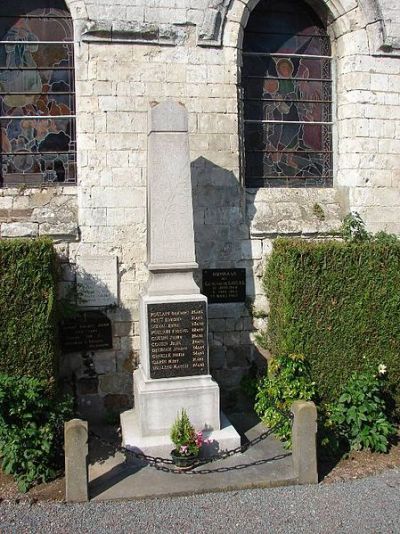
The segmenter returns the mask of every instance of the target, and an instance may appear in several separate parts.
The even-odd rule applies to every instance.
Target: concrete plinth
[[[174,448],[169,436],[169,432],[162,435],[154,436],[143,436],[141,432],[139,418],[134,408],[121,414],[122,440],[123,446],[131,450],[154,456],[158,456],[169,459],[171,450]],[[210,445],[203,445],[201,452],[201,457],[208,457],[213,455],[222,450],[230,450],[240,445],[240,436],[223,413],[220,414],[221,426],[220,430],[208,431],[204,431],[204,438],[211,441]]]
[[[135,410],[139,419],[140,434],[144,436],[156,436],[168,433],[179,412],[184,408],[188,414],[191,421],[197,430],[216,430],[220,429],[219,400],[219,388],[216,382],[212,380],[211,375],[204,375],[154,380],[145,377],[143,369],[140,365],[134,373],[134,388]]]
[[[181,409],[185,408],[196,430],[202,430],[205,437],[213,440],[212,447],[203,447],[205,455],[215,454],[218,450],[231,449],[240,445],[240,436],[219,409],[219,387],[210,375],[205,375],[153,380],[146,377],[143,369],[141,365],[134,373],[135,403],[135,408],[121,414],[122,441],[124,446],[148,454],[168,457],[173,446],[169,436],[171,427]]]

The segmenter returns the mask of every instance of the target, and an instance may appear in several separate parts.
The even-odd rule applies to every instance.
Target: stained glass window
[[[245,179],[247,187],[332,187],[332,85],[330,41],[323,24],[308,4],[301,0],[261,0],[252,13],[245,31],[243,47],[243,59],[242,80],[244,115]]]
[[[63,0],[13,0],[0,3],[0,157],[0,186],[23,184],[34,186],[52,182],[76,183],[75,100],[73,38],[72,20]]]

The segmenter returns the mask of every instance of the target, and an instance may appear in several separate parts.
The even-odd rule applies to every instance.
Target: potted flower
[[[202,432],[196,432],[190,421],[186,411],[183,408],[171,428],[170,437],[175,447],[171,452],[172,459],[177,467],[188,468],[186,467],[192,467],[199,455],[200,449],[203,444],[203,437]]]

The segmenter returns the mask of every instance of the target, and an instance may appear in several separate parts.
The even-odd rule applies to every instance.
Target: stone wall
[[[385,41],[387,45],[392,47],[395,51],[400,51],[400,5],[395,3],[390,0],[380,0],[376,2],[377,4],[378,12],[382,18],[385,30]]]
[[[8,188],[0,189],[0,234],[1,238],[24,237],[51,236],[61,249],[64,244],[78,240],[79,236],[77,198],[76,187],[53,187],[37,189],[22,188]]]
[[[82,407],[93,414],[105,409],[123,408],[131,402],[132,372],[139,358],[138,296],[147,281],[146,254],[146,180],[147,112],[152,102],[172,99],[184,103],[189,113],[196,251],[201,273],[202,268],[246,267],[248,302],[244,304],[210,304],[210,359],[213,373],[228,392],[235,389],[259,354],[253,342],[254,328],[265,326],[264,319],[253,319],[252,310],[268,310],[260,279],[273,239],[278,235],[296,235],[308,238],[338,227],[345,212],[357,209],[372,231],[382,229],[399,234],[400,74],[397,44],[400,9],[383,0],[378,10],[373,0],[327,0],[335,68],[335,187],[331,189],[243,189],[240,168],[240,118],[238,100],[242,37],[249,13],[258,2],[251,0],[68,0],[76,29],[76,59],[78,187],[32,191],[2,190],[0,200],[1,236],[49,234],[55,236],[64,258],[64,283],[74,283],[74,267],[80,256],[113,255],[118,257],[119,309],[106,311],[113,320],[114,349],[93,354],[85,366],[80,354],[65,355],[64,373],[75,373]],[[88,375],[88,366],[95,370],[96,376]]]

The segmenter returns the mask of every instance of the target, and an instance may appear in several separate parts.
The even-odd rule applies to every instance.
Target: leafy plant
[[[256,398],[255,410],[265,424],[270,428],[277,427],[275,433],[279,438],[285,442],[288,448],[291,444],[291,421],[281,412],[289,412],[293,402],[297,400],[312,400],[315,396],[316,392],[315,385],[311,378],[309,365],[302,354],[289,354],[273,358],[269,364],[267,375],[258,385],[258,391]]]
[[[258,391],[257,384],[258,386],[258,379],[254,376],[248,375],[244,375],[241,380],[240,383],[240,387],[243,392],[251,399],[255,399],[256,395]]]
[[[352,212],[344,218],[341,228],[341,234],[342,238],[346,241],[364,241],[369,239],[370,235],[365,228],[365,224],[363,220],[357,212]]]
[[[177,455],[186,456],[193,455],[197,456],[203,443],[203,437],[202,432],[196,432],[188,417],[186,410],[182,409],[180,415],[179,413],[171,429],[170,435],[171,439],[175,446],[175,452]]]
[[[58,400],[55,396],[54,390],[46,380],[29,377],[17,377],[0,374],[0,455],[3,469],[6,474],[12,474],[17,481],[20,491],[26,492],[34,483],[47,481],[55,477],[59,471],[62,459],[63,423],[72,416],[72,399]]]
[[[348,444],[351,450],[368,449],[379,452],[387,452],[389,445],[389,437],[394,434],[395,429],[386,416],[386,408],[383,393],[382,377],[386,371],[386,366],[381,365],[377,373],[370,368],[359,372],[353,372],[336,403],[332,403],[329,407],[331,421],[336,427],[339,434]]]

